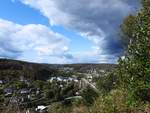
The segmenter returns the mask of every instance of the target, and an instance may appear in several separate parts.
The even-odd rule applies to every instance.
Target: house
[[[53,81],[57,81],[57,77],[52,77],[46,81],[48,81],[48,82],[52,83]]]
[[[0,86],[2,86],[6,83],[5,82],[4,80],[0,80]]]
[[[63,79],[63,82],[67,82],[67,79]]]
[[[25,84],[30,85],[31,83],[31,81],[26,79],[24,76],[21,76],[20,78],[20,82],[24,82]]]
[[[73,79],[74,78],[70,77],[69,76],[68,81],[73,81]]]
[[[4,83],[3,80],[0,80],[0,84],[3,84]]]
[[[45,106],[42,105],[38,106],[37,107],[35,110],[38,112],[43,113],[41,112],[46,112],[48,108]]]
[[[92,82],[93,76],[92,75],[88,75],[87,78],[88,81],[91,82]]]
[[[13,89],[11,88],[8,88],[4,89],[5,96],[7,97],[12,96],[13,92]]]
[[[69,72],[74,70],[74,68],[67,67],[63,67],[64,72],[65,71],[68,71]]]
[[[31,91],[25,88],[20,90],[20,94],[29,94],[30,92]]]
[[[73,82],[74,82],[78,83],[79,81],[79,79],[75,77],[73,77]]]
[[[61,77],[57,77],[57,81],[60,82],[64,81],[63,80],[63,78]]]
[[[51,77],[48,81],[52,83],[53,81],[60,82],[67,82],[67,79],[64,77],[60,77],[62,76],[58,77]]]
[[[81,94],[78,92],[76,92],[75,95],[78,96]]]

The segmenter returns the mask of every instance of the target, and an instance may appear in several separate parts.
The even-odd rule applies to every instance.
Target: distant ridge
[[[73,68],[75,72],[85,73],[87,71],[93,69],[99,70],[103,70],[110,71],[117,67],[117,64],[94,64],[90,63],[84,64],[81,63],[77,64],[53,64],[35,63],[22,61],[9,59],[0,59],[0,79],[16,79],[20,77],[20,76],[24,76],[33,80],[45,80],[51,75],[53,75],[57,73],[58,71],[58,69],[62,69],[66,67]]]

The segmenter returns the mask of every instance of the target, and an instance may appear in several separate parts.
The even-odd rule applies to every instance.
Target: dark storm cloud
[[[91,0],[80,0],[72,1],[64,0],[60,1],[56,0],[57,7],[62,11],[70,15],[70,22],[66,24],[69,27],[78,31],[82,33],[88,33],[88,35],[84,35],[90,38],[90,40],[94,40],[96,34],[97,41],[101,40],[101,38],[104,38],[104,40],[97,43],[98,42],[93,42],[97,44],[95,45],[101,47],[101,45],[103,45],[103,49],[106,54],[107,51],[107,54],[114,54],[118,53],[119,54],[122,50],[122,45],[120,41],[121,41],[118,37],[119,27],[124,17],[128,15],[130,13],[132,13],[136,11],[137,4],[136,0]],[[104,33],[104,35],[101,34]]]

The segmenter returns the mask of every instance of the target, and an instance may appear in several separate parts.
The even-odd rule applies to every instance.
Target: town
[[[65,67],[63,68],[58,69],[60,70],[61,72],[62,70],[64,75],[55,75],[51,76],[51,74],[48,79],[44,81],[40,80],[33,81],[23,76],[21,76],[17,79],[14,81],[0,80],[0,88],[1,92],[0,96],[1,96],[0,101],[2,105],[0,109],[3,110],[5,109],[7,113],[8,113],[13,110],[14,111],[24,111],[28,113],[32,112],[39,113],[46,113],[50,108],[52,103],[57,102],[61,102],[66,104],[76,99],[82,100],[82,93],[85,88],[90,86],[93,90],[98,91],[95,86],[96,84],[94,81],[98,76],[99,75],[96,70],[92,69],[87,71],[87,73],[77,73],[76,71],[76,75],[71,75],[73,71],[73,68]],[[104,75],[105,71],[101,70],[100,72]]]

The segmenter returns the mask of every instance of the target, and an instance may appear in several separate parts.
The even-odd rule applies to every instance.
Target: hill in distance
[[[50,76],[54,76],[59,74],[60,70],[66,72],[64,71],[68,71],[68,70],[75,73],[87,73],[91,72],[95,70],[98,71],[102,70],[107,72],[112,70],[118,66],[115,64],[46,64],[34,63],[22,61],[17,60],[5,59],[0,59],[0,79],[5,79],[10,80],[17,79],[21,76],[23,76],[32,80],[47,80]]]

